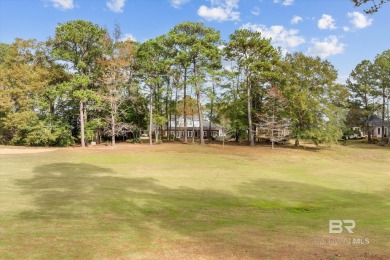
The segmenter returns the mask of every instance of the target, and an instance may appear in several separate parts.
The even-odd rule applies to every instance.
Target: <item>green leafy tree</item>
[[[164,49],[160,42],[155,39],[151,39],[141,44],[137,52],[137,67],[139,75],[145,85],[149,90],[149,144],[152,145],[153,114],[154,114],[153,109],[154,104],[153,99],[154,93],[158,85],[162,84],[163,80],[161,76],[164,74],[169,66],[165,61],[163,54]]]
[[[227,121],[228,119],[230,127],[234,130],[235,141],[238,142],[240,141],[240,137],[245,133],[245,129],[247,129],[247,119],[246,110],[247,112],[246,93],[241,78],[241,74],[238,68],[233,68],[233,71],[223,70],[223,80],[221,86],[221,92],[216,101],[216,109],[218,112],[217,118],[224,117]]]
[[[290,120],[292,135],[295,140],[295,145],[299,146],[301,139],[308,139],[314,141],[316,144],[336,142],[342,135],[343,124],[345,115],[344,108],[348,96],[348,92],[341,84],[336,84],[337,72],[333,66],[327,61],[321,61],[320,58],[314,58],[306,56],[301,53],[295,53],[293,54],[287,54],[283,65],[284,77],[284,82],[281,86],[282,93],[286,99],[288,117]]]
[[[240,72],[243,74],[243,83],[246,89],[247,109],[247,114],[248,122],[247,127],[249,136],[250,146],[254,146],[254,135],[252,119],[252,90],[254,79],[257,81],[272,77],[273,75],[273,67],[278,62],[279,58],[278,52],[270,45],[270,39],[262,38],[261,33],[243,29],[242,29],[236,31],[229,36],[229,41],[225,49],[227,59],[231,60],[236,62]]]
[[[187,111],[186,106],[187,106],[186,102],[187,98],[187,84],[189,72],[189,68],[191,64],[191,61],[188,55],[192,42],[187,36],[187,32],[184,26],[177,25],[173,29],[169,31],[168,36],[169,41],[168,42],[174,51],[175,58],[174,59],[174,63],[177,67],[176,71],[180,71],[183,76],[183,84],[182,82],[183,91],[184,109],[183,107],[184,121],[184,143],[187,143]],[[175,78],[178,79],[178,77]]]
[[[350,93],[351,105],[350,105],[352,113],[355,108],[355,112],[357,112],[356,107],[360,108],[359,109],[359,125],[364,125],[368,134],[368,141],[372,143],[372,137],[371,132],[369,128],[370,122],[373,118],[376,108],[375,104],[375,100],[378,94],[375,85],[374,68],[372,63],[368,60],[364,60],[358,64],[350,74],[346,85]]]
[[[214,63],[220,61],[220,55],[217,46],[220,41],[220,33],[214,29],[209,27],[205,27],[203,23],[185,22],[175,26],[168,35],[171,46],[175,49],[175,62],[183,71],[184,113],[184,142],[187,142],[187,111],[186,106],[187,86],[188,80],[194,87],[197,104],[198,115],[200,122],[200,144],[204,145],[203,126],[203,114],[201,102],[202,87],[205,79],[204,69]]]
[[[206,68],[209,68],[214,65],[220,63],[220,53],[218,47],[220,40],[220,33],[214,29],[209,27],[205,27],[203,23],[186,22],[175,26],[185,32],[186,42],[188,43],[187,50],[187,57],[191,64],[193,73],[190,81],[194,88],[196,97],[200,131],[200,144],[204,146],[203,123],[203,114],[201,100],[202,87],[205,82],[205,78]]]
[[[390,93],[390,50],[386,50],[375,58],[374,67],[376,78],[376,82],[380,91],[381,99],[382,97],[381,112],[382,127],[381,136],[382,142],[384,142],[385,132],[385,126],[386,108],[387,100]]]
[[[90,22],[82,20],[73,20],[60,25],[56,28],[55,37],[47,42],[53,47],[52,54],[53,56],[58,59],[69,63],[79,78],[72,82],[72,84],[80,82],[77,92],[73,95],[80,98],[79,99],[80,134],[81,138],[81,146],[85,148],[85,131],[84,127],[86,122],[86,103],[89,99],[89,92],[90,81],[86,85],[81,83],[85,83],[86,77],[90,79],[93,75],[94,71],[97,71],[97,60],[103,53],[103,44],[106,31],[98,26]]]

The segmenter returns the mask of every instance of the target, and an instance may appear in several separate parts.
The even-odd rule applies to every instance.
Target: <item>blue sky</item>
[[[365,15],[362,8],[355,8],[350,0],[0,0],[0,42],[11,43],[17,37],[26,39],[33,38],[42,41],[54,35],[55,27],[60,23],[76,19],[88,20],[108,29],[113,29],[115,23],[119,23],[124,37],[131,37],[140,42],[168,32],[175,25],[184,21],[200,21],[220,31],[223,39],[227,40],[229,34],[240,28],[245,28],[261,31],[264,36],[273,38],[273,45],[282,47],[286,52],[301,51],[307,55],[319,56],[332,62],[339,72],[339,81],[343,82],[353,68],[364,59],[372,59],[378,54],[390,48],[390,15],[390,4],[386,5],[377,13],[373,15]]]

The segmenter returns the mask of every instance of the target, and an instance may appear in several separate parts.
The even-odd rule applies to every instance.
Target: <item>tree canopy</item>
[[[11,44],[0,43],[0,142],[4,144],[27,145],[50,145],[67,146],[79,143],[84,146],[92,142],[110,141],[113,146],[117,139],[137,141],[142,133],[148,135],[150,144],[164,140],[173,141],[180,139],[186,143],[188,136],[202,144],[220,137],[227,140],[231,138],[238,142],[246,142],[252,146],[263,138],[260,132],[266,123],[268,131],[278,131],[283,128],[283,139],[295,139],[297,146],[302,139],[311,140],[316,144],[337,142],[346,126],[357,125],[370,132],[370,121],[379,116],[382,120],[382,129],[388,113],[386,109],[390,80],[389,51],[382,52],[372,61],[366,60],[357,65],[344,85],[337,83],[337,71],[329,61],[299,53],[284,53],[272,46],[271,39],[265,38],[261,33],[243,29],[234,31],[226,42],[221,41],[218,31],[201,23],[191,22],[180,23],[165,34],[141,43],[122,39],[119,26],[115,27],[113,33],[90,22],[82,20],[75,20],[58,25],[53,36],[45,42],[17,39]],[[273,143],[280,137],[269,133],[266,137]],[[217,131],[217,136],[212,136],[212,131]],[[185,124],[179,127],[181,119]],[[187,126],[187,119],[192,125]]]

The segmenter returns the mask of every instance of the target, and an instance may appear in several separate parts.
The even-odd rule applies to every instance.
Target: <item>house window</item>
[[[187,137],[192,137],[193,136],[193,132],[192,131],[188,131],[187,133]]]
[[[379,127],[377,132],[379,136],[381,133],[380,129],[381,130]]]
[[[207,137],[207,131],[203,131],[203,136],[206,137]]]

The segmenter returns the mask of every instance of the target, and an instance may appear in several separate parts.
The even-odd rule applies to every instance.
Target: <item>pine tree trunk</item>
[[[168,120],[166,127],[167,137],[166,135],[168,142],[170,139],[170,112],[168,111],[169,99],[170,85],[170,81],[168,78],[167,85],[166,101],[165,108],[165,115]],[[163,135],[163,128],[161,134]]]
[[[195,126],[194,113],[193,109],[191,109],[192,115],[192,124],[193,122],[192,127],[192,143],[195,143]]]
[[[372,137],[369,125],[369,117],[367,117],[367,121],[366,125],[368,138],[368,142],[371,143],[372,141]]]
[[[175,111],[174,118],[175,122],[174,129],[174,141],[176,140],[177,136],[177,110],[178,94],[178,90],[176,85],[175,96]]]
[[[112,142],[111,144],[113,148],[115,145],[115,117],[113,111],[111,114],[111,128]]]
[[[200,145],[205,145],[204,139],[203,124],[203,117],[201,105],[200,100],[200,94],[201,93],[197,92],[197,102],[198,112],[200,128]]]
[[[184,88],[183,86],[184,98],[183,102],[184,110],[183,112],[184,116],[184,143],[187,143],[188,139],[187,138],[187,121],[186,104],[186,95],[187,73],[187,68],[185,68],[184,73]]]
[[[83,104],[83,108],[84,122],[84,126],[86,125],[87,121],[87,106],[84,102]],[[84,138],[85,146],[88,146],[88,141],[89,140],[85,139]]]
[[[149,145],[151,145],[153,144],[152,135],[153,119],[153,105],[152,107],[153,99],[153,91],[152,87],[150,87],[150,91],[149,104]]]
[[[215,86],[213,82],[212,89],[212,97],[213,97],[211,101],[210,111],[209,126],[209,132],[208,139],[211,140],[212,140],[212,129],[211,131],[212,124],[214,105],[215,88]]]
[[[197,69],[196,60],[194,60],[193,64],[194,68],[195,82],[195,93],[197,101],[198,114],[199,122],[199,127],[200,131],[199,133],[200,141],[200,145],[204,145],[205,144],[204,140],[203,127],[203,118],[201,105],[200,100],[200,90],[197,83],[197,79],[196,78],[198,73]]]
[[[250,146],[254,146],[254,137],[252,127],[252,122],[251,103],[251,85],[249,76],[247,73],[246,77],[247,91],[247,101],[248,119],[248,131]]]
[[[384,132],[385,124],[384,126],[385,116],[385,97],[386,99],[385,93],[385,89],[386,88],[382,87],[382,122],[381,141],[383,145],[384,143]]]
[[[83,102],[84,101],[80,100],[80,107],[79,111],[80,115],[80,129],[81,143],[81,147],[85,148],[85,137],[84,120],[84,111]]]

